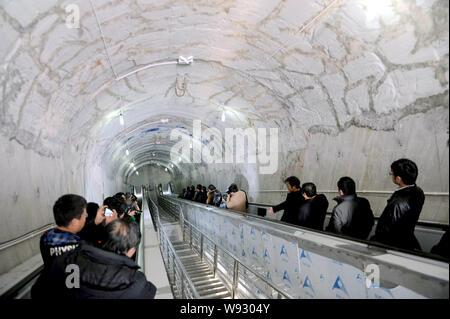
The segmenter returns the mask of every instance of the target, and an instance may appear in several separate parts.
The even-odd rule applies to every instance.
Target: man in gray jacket
[[[333,199],[338,203],[333,209],[330,221],[326,231],[333,232],[365,240],[370,233],[374,224],[374,216],[370,207],[370,204],[367,199],[357,196],[355,182],[349,177],[341,177],[337,184],[340,196]]]

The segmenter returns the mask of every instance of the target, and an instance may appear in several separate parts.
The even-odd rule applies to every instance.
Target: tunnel
[[[40,254],[39,235],[54,224],[53,205],[62,194],[79,194],[89,202],[102,203],[106,197],[133,189],[144,195],[139,198],[149,211],[173,211],[167,202],[189,185],[213,185],[224,193],[233,182],[245,191],[251,207],[264,209],[282,202],[286,196],[285,179],[296,175],[302,183],[313,182],[333,207],[339,178],[349,176],[355,180],[357,193],[369,200],[375,217],[379,218],[396,187],[389,175],[391,162],[406,157],[418,166],[417,184],[424,191],[425,201],[418,222],[445,230],[449,222],[449,29],[448,0],[269,0],[265,1],[105,0],[1,0],[0,5],[0,81],[2,88],[0,122],[0,154],[2,220],[0,227],[0,275],[5,286],[12,271]],[[189,211],[194,208],[183,202],[178,204]],[[448,271],[448,260],[441,261]],[[433,236],[433,246],[440,239]],[[448,299],[448,273],[446,283]]]

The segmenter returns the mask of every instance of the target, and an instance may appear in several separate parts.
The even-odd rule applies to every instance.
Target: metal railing
[[[215,240],[188,221],[184,217],[183,211],[179,205],[172,203],[161,197],[158,197],[158,202],[163,208],[165,207],[174,214],[178,213],[182,230],[183,240],[184,242],[188,241],[191,248],[196,251],[200,255],[200,259],[204,261],[206,252],[205,239],[212,243],[212,251],[209,255],[213,257],[212,264],[214,277],[218,276],[218,269],[219,249],[225,254],[232,259],[233,266],[231,279],[226,277],[230,272],[222,272],[223,276],[220,276],[223,281],[228,282],[231,293],[232,299],[234,299],[238,296],[238,287],[248,288],[244,280],[239,283],[239,270],[242,268],[251,273],[252,275],[275,291],[278,299],[286,298],[293,299],[293,297],[280,289],[257,272],[245,265],[243,261],[232,252],[221,245]]]
[[[139,265],[143,272],[145,272],[145,268],[144,247],[144,240],[145,236],[144,231],[145,233],[144,221],[144,217],[142,213],[139,217],[139,224],[141,236],[141,241],[138,248],[136,252],[136,261],[138,265]],[[141,208],[142,212],[144,212],[144,201],[143,199],[144,191],[142,187],[141,190],[140,194],[142,195]],[[133,186],[133,190],[135,191],[135,189]],[[136,194],[136,192],[133,193]]]
[[[183,209],[186,219],[200,229],[216,239],[212,241],[222,244],[231,251],[236,251],[225,235],[233,229],[237,231],[240,226],[250,227],[276,238],[288,244],[297,244],[298,248],[307,253],[322,258],[319,262],[335,269],[341,263],[363,273],[367,264],[377,264],[386,282],[391,282],[423,296],[430,298],[448,298],[448,259],[442,261],[436,256],[431,258],[426,254],[392,249],[392,247],[367,241],[358,241],[342,236],[334,236],[322,231],[310,230],[303,227],[296,227],[280,222],[276,222],[257,216],[239,213],[168,196],[160,196],[157,201],[162,205],[174,207],[178,205]],[[231,229],[224,232],[219,229],[219,234],[216,233],[214,225],[205,224],[205,218],[212,222],[226,220]],[[256,271],[263,270],[260,274],[264,276],[264,263],[261,258],[252,267],[249,258],[243,255],[242,260],[248,260],[247,266]],[[304,289],[285,284],[289,294],[303,295]],[[373,291],[363,285],[361,289],[366,295],[355,293],[356,298],[367,298]],[[201,250],[201,240],[195,239],[196,228],[192,228],[194,235],[192,239],[186,238]],[[299,264],[312,264],[306,259]],[[284,290],[282,284],[272,281]],[[191,234],[189,226],[184,232]],[[234,273],[230,265],[227,272]],[[309,269],[305,268],[303,274],[308,273]],[[406,292],[402,292],[403,296],[409,296]],[[324,295],[329,292],[324,290]],[[406,267],[404,265],[415,265]],[[396,257],[391,259],[390,256]]]
[[[15,246],[23,242],[41,235],[46,231],[51,229],[57,226],[53,223],[51,223],[36,229],[21,236],[11,240],[9,240],[5,242],[0,244],[0,251],[4,250],[11,247]]]
[[[151,209],[156,215],[158,237],[160,245],[160,249],[166,269],[169,275],[169,279],[171,279],[171,285],[176,287],[179,293],[180,299],[199,299],[201,298],[196,289],[193,283],[190,279],[184,266],[177,254],[161,222],[160,221],[159,210],[156,204],[148,196],[148,200],[150,203]]]

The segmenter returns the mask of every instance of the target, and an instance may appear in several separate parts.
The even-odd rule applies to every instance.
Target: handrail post
[[[192,226],[190,223],[190,229],[189,227],[190,231],[190,246],[192,249]]]
[[[239,272],[238,261],[236,260],[234,260],[233,278],[232,293],[232,299],[235,299],[237,287],[238,281],[238,270]]]
[[[201,233],[201,237],[200,250],[200,258],[202,262],[203,260],[203,244],[204,240],[203,233]]]
[[[174,254],[172,254],[172,259],[173,275],[175,285],[176,283],[176,279],[175,281],[176,275],[175,265],[174,258]]]
[[[217,261],[218,257],[217,259],[218,251],[217,246],[218,245],[214,244],[214,262],[213,271],[214,277],[216,277],[217,267]]]
[[[184,291],[184,275],[182,275],[181,282],[181,291],[180,293],[181,299],[185,299],[184,296],[185,296]]]

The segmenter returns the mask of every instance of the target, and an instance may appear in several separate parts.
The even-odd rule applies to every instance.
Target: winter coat
[[[414,234],[415,226],[418,220],[425,200],[425,196],[422,190],[414,184],[400,189],[394,192],[392,196],[388,199],[387,204],[377,223],[375,234],[371,239],[392,246],[407,249],[421,249],[420,245]]]
[[[282,215],[281,221],[288,223],[294,224],[297,222],[298,212],[301,206],[305,201],[304,196],[303,198],[302,194],[300,190],[298,191],[288,193],[285,201],[278,205],[273,207],[274,213],[281,210],[284,210],[283,217]]]
[[[331,218],[328,227],[325,229],[330,232],[341,233],[348,236],[366,240],[369,235],[374,224],[374,216],[368,200],[355,194],[351,195],[339,196],[333,199],[338,203],[333,209]]]
[[[243,191],[239,190],[239,191],[232,193],[229,194],[227,198],[226,205],[227,208],[233,210],[244,213],[246,213],[246,204],[247,198],[246,200],[246,195]]]
[[[295,224],[301,226],[310,228],[322,231],[324,222],[329,204],[327,198],[323,194],[319,194],[313,198],[305,200],[299,208]]]
[[[48,267],[53,261],[56,257],[61,256],[75,249],[80,244],[81,238],[74,234],[69,232],[63,231],[57,228],[54,228],[47,231],[41,236],[40,241],[40,249],[44,264],[44,267]]]
[[[38,299],[42,298],[47,300],[60,299],[153,299],[156,292],[156,287],[151,283],[147,281],[145,275],[137,269],[140,267],[131,259],[124,255],[121,255],[94,247],[82,241],[79,247],[69,254],[55,260],[49,270],[44,272],[32,288],[32,299]],[[65,272],[68,265],[76,265],[79,269],[79,288],[67,288],[66,281],[74,283],[76,281],[68,276],[72,276],[76,273],[74,270]]]

